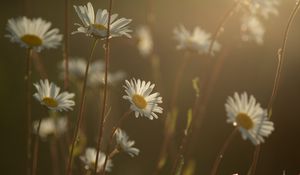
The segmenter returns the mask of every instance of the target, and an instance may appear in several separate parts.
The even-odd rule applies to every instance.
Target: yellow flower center
[[[247,114],[243,113],[239,113],[236,118],[236,124],[241,127],[242,127],[247,130],[251,129],[252,127],[253,129],[254,124],[252,120]]]
[[[136,94],[134,96],[133,94],[132,100],[137,107],[141,109],[144,109],[147,105],[147,103],[144,97],[140,95]]]
[[[92,24],[93,27],[99,30],[105,30],[103,31],[107,30],[107,27],[103,26],[105,25],[99,24]]]
[[[42,101],[46,104],[44,105],[47,105],[49,107],[57,107],[58,105],[57,101],[55,99],[48,97],[44,97]]]
[[[22,35],[21,40],[29,46],[32,47],[38,46],[42,45],[42,39],[39,37],[35,35],[27,34],[23,36]]]

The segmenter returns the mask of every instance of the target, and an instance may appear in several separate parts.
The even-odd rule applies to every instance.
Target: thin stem
[[[40,118],[38,122],[38,125],[36,135],[34,146],[33,160],[32,167],[32,175],[36,175],[37,169],[38,154],[39,146],[39,136],[40,128],[42,120],[42,118]]]
[[[92,60],[95,48],[98,42],[98,39],[95,39],[91,50],[89,58],[87,63],[86,68],[85,74],[84,81],[81,94],[81,98],[79,112],[79,116],[78,116],[75,130],[74,135],[72,141],[71,149],[68,161],[67,168],[67,175],[71,175],[72,173],[72,165],[74,149],[77,140],[78,134],[79,128],[80,128],[83,116],[83,111],[86,95],[85,96],[86,90],[87,80],[88,76],[89,68],[91,61]]]
[[[297,0],[296,4],[294,8],[289,17],[287,25],[285,29],[282,45],[278,50],[278,61],[275,78],[272,92],[270,100],[268,106],[268,112],[271,113],[273,106],[275,100],[277,95],[279,86],[285,57],[285,54],[288,37],[289,32],[294,20],[297,13],[300,8],[300,0]],[[254,175],[256,170],[257,164],[259,158],[260,150],[260,145],[257,145],[255,149],[251,166],[248,172],[249,175]],[[271,115],[269,115],[269,118],[271,118]]]
[[[26,73],[25,80],[27,85],[26,89],[27,93],[27,105],[26,103],[27,111],[27,157],[27,173],[28,175],[31,174],[31,163],[32,155],[31,151],[32,139],[32,121],[31,102],[32,94],[31,90],[32,84],[32,67],[31,62],[32,52],[33,52],[31,48],[30,47],[27,51],[27,58],[26,69]]]
[[[102,175],[105,175],[105,170],[108,160],[108,158],[112,157],[115,153],[114,150],[110,155],[109,153],[110,147],[112,144],[113,140],[113,136],[114,136],[116,131],[121,125],[130,115],[132,112],[133,111],[129,109],[128,111],[123,114],[123,115],[119,120],[115,126],[112,130],[111,137],[110,135],[110,140],[106,150],[106,155],[102,170]]]
[[[177,103],[177,99],[179,91],[179,89],[183,75],[184,71],[185,71],[187,66],[190,59],[190,53],[188,52],[186,52],[183,59],[178,68],[177,73],[175,78],[174,87],[172,94],[170,105],[170,111],[173,111],[176,107]],[[168,146],[172,137],[169,133],[169,124],[165,122],[169,121],[166,118],[164,122],[165,124],[165,130],[164,137],[158,160],[157,164],[153,173],[153,175],[156,175],[160,171],[162,167],[161,167],[160,163],[163,159],[166,154]]]
[[[94,174],[96,175],[98,162],[100,149],[104,128],[104,122],[106,109],[107,97],[108,96],[107,94],[108,82],[107,84],[108,74],[109,63],[110,49],[109,42],[110,34],[110,30],[111,14],[112,10],[113,0],[109,0],[108,16],[107,29],[105,44],[105,73],[104,86],[104,90],[102,110],[100,117],[99,132],[97,146],[97,151],[95,163]]]
[[[39,54],[35,52],[32,53],[32,58],[35,69],[39,74],[40,77],[44,79],[46,79],[48,76],[43,63],[41,58]]]
[[[226,150],[227,150],[228,146],[232,141],[238,130],[236,129],[238,128],[235,128],[228,137],[225,141],[216,158],[214,162],[213,167],[211,171],[210,175],[216,175],[217,173],[217,172],[219,165],[220,164]]]
[[[50,147],[51,157],[52,167],[53,175],[58,175],[59,173],[58,159],[57,148],[57,142],[55,137],[51,139],[50,143]]]
[[[223,15],[221,20],[216,29],[214,33],[213,32],[212,40],[209,46],[208,53],[208,54],[212,54],[213,47],[217,39],[222,32],[223,30],[223,28],[227,22],[234,13],[239,7],[240,3],[244,0],[236,0],[232,7],[228,9],[228,11]]]
[[[65,38],[64,43],[64,59],[65,63],[64,81],[64,89],[67,90],[69,85],[69,64],[68,66],[69,58],[69,0],[65,0],[65,11],[64,9],[65,14],[64,35]]]

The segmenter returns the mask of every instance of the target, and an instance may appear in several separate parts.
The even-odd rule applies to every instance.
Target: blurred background
[[[281,0],[277,16],[272,15],[268,20],[263,20],[266,31],[263,45],[258,45],[254,42],[242,42],[240,34],[240,13],[234,14],[225,25],[224,31],[218,39],[222,46],[222,50],[213,57],[196,54],[192,55],[180,85],[178,100],[179,112],[176,132],[170,147],[176,151],[184,129],[187,109],[193,105],[195,97],[192,87],[192,79],[200,76],[200,82],[212,73],[214,63],[219,59],[224,59],[218,70],[216,80],[206,106],[205,116],[201,128],[194,133],[191,157],[196,161],[196,175],[203,175],[208,174],[220,148],[234,127],[226,123],[226,116],[224,105],[226,98],[236,92],[247,92],[254,95],[265,109],[271,95],[277,62],[277,51],[282,43],[284,30],[291,12],[295,5],[296,0]],[[129,28],[135,30],[138,26],[147,24],[147,14],[150,6],[154,16],[153,29],[154,51],[159,58],[160,64],[160,82],[155,82],[151,68],[151,61],[147,58],[143,58],[138,52],[135,39],[118,38],[111,41],[111,71],[124,70],[127,75],[127,79],[134,77],[152,81],[157,84],[155,91],[160,91],[164,102],[163,107],[167,109],[176,76],[177,70],[184,55],[183,51],[176,50],[176,42],[173,35],[173,29],[181,23],[189,29],[199,26],[208,32],[213,33],[224,15],[233,4],[234,0],[152,0],[150,5],[148,0],[114,0],[113,11],[123,17],[134,19]],[[274,105],[272,120],[275,125],[275,130],[262,146],[262,150],[259,161],[256,175],[281,175],[285,169],[287,175],[295,175],[300,173],[300,117],[298,109],[300,105],[300,50],[300,15],[298,14],[293,24],[289,35],[283,72],[278,95]],[[1,48],[0,80],[2,84],[0,88],[1,106],[1,174],[25,174],[26,132],[26,119],[25,110],[26,98],[24,77],[26,61],[26,51],[17,44],[12,44],[6,37],[0,37]],[[130,118],[122,127],[136,143],[141,152],[135,159],[123,154],[114,159],[113,171],[108,174],[136,175],[150,175],[154,172],[163,138],[164,121],[165,113],[157,120],[151,121],[145,118]],[[29,17],[39,17],[52,22],[53,26],[60,29],[63,34],[64,26],[64,1],[52,0],[28,0],[26,5],[22,0],[1,1],[0,36],[7,34],[5,29],[8,19],[23,16],[27,8]],[[251,163],[254,146],[248,141],[243,141],[238,133],[226,152],[219,169],[219,175],[230,175],[236,173],[245,175]],[[100,103],[91,97],[100,92],[92,91],[88,98],[88,107],[84,127],[88,139],[87,146],[95,147],[96,143],[96,136],[98,132],[99,110]],[[40,57],[50,80],[55,82],[62,87],[64,82],[59,78],[60,70],[57,65],[63,59],[62,48],[42,51]],[[129,108],[129,103],[121,98],[124,94],[122,81],[111,88],[111,97],[110,102],[113,118],[117,118]],[[70,36],[70,56],[87,57],[93,40],[82,34]],[[38,174],[49,175],[53,173],[48,141],[41,141],[40,154],[38,164]],[[70,30],[75,32],[74,22],[81,23],[74,10],[70,7]],[[41,114],[40,105],[33,99],[33,118],[37,119]],[[97,48],[94,59],[105,59],[101,42]],[[92,1],[94,8],[108,8],[108,1]],[[41,79],[37,71],[33,69],[33,83]],[[71,5],[85,5],[88,1],[71,1]],[[76,118],[77,105],[75,111],[70,113],[69,117]],[[168,167],[161,174],[169,174]],[[60,168],[63,173],[64,165],[59,164]],[[171,159],[167,166],[171,166]]]

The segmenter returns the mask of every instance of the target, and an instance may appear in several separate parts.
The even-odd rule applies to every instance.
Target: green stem
[[[107,96],[108,81],[107,83],[108,75],[109,64],[110,48],[109,44],[110,32],[111,14],[112,10],[113,0],[109,0],[108,16],[107,29],[105,44],[105,69],[104,90],[102,110],[100,117],[99,132],[97,146],[97,151],[95,163],[94,174],[96,175],[100,149],[104,128],[104,122],[106,110],[107,97],[108,95]]]
[[[85,74],[84,81],[81,94],[81,98],[79,111],[79,115],[77,119],[76,126],[72,141],[71,149],[68,161],[67,168],[67,175],[71,175],[72,173],[72,165],[74,149],[77,140],[79,129],[80,128],[83,116],[83,111],[86,95],[85,96],[87,83],[89,68],[90,64],[92,60],[95,48],[98,42],[98,39],[95,39],[91,50],[89,58],[87,63],[86,68]]]
[[[31,163],[32,155],[31,151],[32,139],[32,116],[31,107],[32,89],[31,91],[32,83],[32,67],[31,62],[32,52],[33,52],[31,48],[30,47],[27,51],[27,58],[26,69],[26,73],[25,80],[27,85],[26,89],[27,93],[27,105],[26,103],[27,111],[27,157],[27,173],[28,175],[31,174]]]

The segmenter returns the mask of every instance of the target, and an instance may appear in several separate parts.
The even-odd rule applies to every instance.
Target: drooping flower
[[[97,153],[96,149],[92,148],[87,148],[84,155],[82,156],[80,156],[80,158],[84,164],[86,170],[94,170],[96,161],[96,157]],[[99,153],[98,161],[97,170],[96,172],[100,172],[102,169],[105,162],[106,155],[104,153],[100,152]],[[111,160],[109,158],[108,160],[105,169],[105,171],[110,172],[112,168],[113,165]]]
[[[43,82],[43,80],[40,80],[40,83],[35,83],[34,85],[37,91],[33,96],[43,105],[44,105],[50,109],[52,110],[59,111],[64,111],[73,110],[72,107],[73,106],[75,105],[75,102],[71,99],[76,95],[73,93],[64,92],[60,93],[60,88],[53,83],[51,82],[50,84],[49,82],[46,78]]]
[[[249,41],[253,40],[254,41],[258,44],[263,44],[264,35],[265,33],[265,29],[263,25],[259,19],[255,16],[252,15],[250,16],[247,15],[242,18],[242,23],[241,27],[242,35],[242,40],[245,41]]]
[[[9,19],[8,22],[6,29],[10,33],[4,36],[10,38],[11,42],[15,42],[20,44],[22,48],[23,47],[27,48],[31,48],[38,52],[45,48],[56,48],[60,43],[62,39],[62,35],[58,33],[60,31],[56,28],[50,30],[51,24],[52,26],[51,22],[48,22],[40,18],[28,19],[30,18],[24,17],[20,17],[16,19]]]
[[[67,119],[66,117],[62,117],[58,118],[49,117],[47,118],[42,119],[39,131],[39,136],[44,139],[45,139],[49,136],[53,135],[58,136],[66,132],[67,128]],[[39,121],[34,121],[33,124],[33,130],[37,135],[37,132]]]
[[[135,143],[135,141],[129,140],[129,138],[125,131],[124,131],[119,128],[116,130],[115,137],[116,135],[116,140],[118,149],[127,153],[132,157],[136,156],[138,155],[140,151],[137,148],[133,147]]]
[[[211,34],[208,33],[203,30],[199,27],[197,27],[192,31],[194,32],[189,32],[182,24],[174,29],[174,32],[175,38],[177,41],[178,42],[177,49],[182,50],[186,50],[195,51],[199,53],[200,54],[206,54],[209,52],[209,48],[212,41],[211,40]],[[219,51],[221,47],[219,43],[216,40],[212,48],[212,53]]]
[[[149,94],[152,92],[155,85],[150,82],[141,81],[140,79],[137,80],[134,78],[129,81],[127,80],[125,81],[126,85],[124,85],[125,91],[127,95],[124,95],[123,98],[130,101],[131,105],[130,108],[135,112],[135,116],[139,118],[139,115],[144,116],[152,120],[154,118],[158,118],[157,114],[155,113],[162,113],[163,109],[157,105],[162,102],[162,97],[158,96],[161,94],[157,93]]]
[[[76,31],[73,32],[73,34],[78,33],[84,33],[89,36],[97,37],[101,38],[105,38],[107,34],[108,22],[108,12],[106,9],[102,10],[103,9],[98,9],[96,15],[95,15],[93,6],[89,1],[86,6],[74,6],[76,12],[78,16],[82,22],[82,24],[80,24],[76,23],[75,25],[79,26]],[[131,38],[130,31],[128,24],[133,20],[129,19],[123,18],[117,19],[118,15],[119,14],[112,14],[110,19],[110,38],[112,37],[116,37],[124,35],[128,37],[129,38]]]
[[[136,34],[138,41],[137,46],[139,51],[142,56],[148,56],[152,53],[153,49],[153,42],[150,30],[147,26],[142,26],[138,28],[137,27]]]
[[[227,114],[228,119],[227,120],[228,123],[233,123],[233,125],[237,127],[241,133],[242,137],[244,140],[248,139],[255,145],[265,142],[263,137],[269,136],[274,129],[273,122],[269,121],[266,110],[264,110],[252,95],[248,99],[248,95],[245,91],[244,93],[240,95],[235,92],[233,97],[228,97],[225,107]]]

